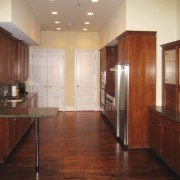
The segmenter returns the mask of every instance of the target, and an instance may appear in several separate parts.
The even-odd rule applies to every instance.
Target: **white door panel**
[[[77,51],[76,54],[76,82],[75,86],[76,90],[76,110],[94,110],[95,108],[95,90],[96,82],[94,77],[96,76],[96,52],[94,51]]]
[[[59,110],[64,110],[63,102],[64,96],[63,88],[64,84],[64,52],[62,51],[32,51],[32,58],[30,64],[30,73],[31,71],[30,77],[31,91],[36,92],[38,92],[38,106],[41,107],[59,107]]]

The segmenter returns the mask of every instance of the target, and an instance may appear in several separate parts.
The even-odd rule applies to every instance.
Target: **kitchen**
[[[179,21],[175,21],[179,16],[177,6],[178,1],[169,2],[169,1],[164,2],[164,1],[153,2],[125,1],[120,1],[121,5],[112,17],[112,20],[108,21],[100,33],[92,32],[94,33],[88,32],[84,33],[78,32],[63,32],[59,33],[50,31],[41,31],[41,47],[30,47],[33,49],[43,48],[44,49],[66,49],[66,78],[65,83],[66,87],[65,104],[67,110],[72,110],[74,107],[74,78],[70,78],[74,76],[74,49],[96,49],[97,51],[103,47],[108,44],[115,38],[121,34],[126,30],[146,30],[157,31],[157,58],[156,67],[157,71],[156,82],[156,104],[159,105],[161,104],[161,76],[157,75],[161,73],[161,50],[160,45],[169,42],[179,39],[179,33],[178,29],[179,25]],[[26,16],[22,17],[17,16],[16,12],[21,12],[25,13],[29,12],[22,9],[17,9],[17,3],[15,6],[12,1],[12,4],[16,11],[11,21],[22,30],[22,28],[24,32],[21,37],[25,36],[25,40],[30,44],[39,44],[40,38],[37,28],[36,23],[30,27],[24,23]],[[4,23],[4,19],[8,19],[9,22],[9,16],[4,14],[0,16],[5,18],[0,20]],[[97,97],[98,101],[97,105],[100,109],[99,94]],[[71,47],[67,44],[63,44],[70,41],[75,43],[71,43]],[[164,19],[168,19],[168,25],[164,23]],[[32,27],[34,31],[37,30],[37,34],[31,32]],[[138,14],[143,10],[143,20],[142,18],[142,14]],[[2,27],[4,26],[8,27],[6,23],[6,25],[2,23]],[[57,39],[61,39],[61,42],[57,41]],[[6,12],[10,12],[8,8]],[[29,17],[28,21],[33,17]],[[78,43],[80,39],[82,43]],[[162,9],[162,4],[164,5]],[[99,89],[96,91],[99,92]],[[29,36],[27,37],[27,33]]]

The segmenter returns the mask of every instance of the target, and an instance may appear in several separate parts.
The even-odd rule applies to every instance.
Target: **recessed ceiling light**
[[[58,21],[53,22],[56,24],[57,24],[61,23]]]
[[[87,31],[86,27],[85,29],[84,27],[83,31]]]
[[[52,12],[50,12],[54,15],[58,14],[58,12],[54,11]]]
[[[93,2],[98,2],[100,0],[90,0]]]
[[[87,15],[93,15],[93,12],[88,12]]]
[[[58,29],[58,31],[62,29],[60,28],[56,28],[57,31]]]
[[[52,2],[56,0],[48,0]]]
[[[89,22],[85,22],[86,25],[87,23],[87,25],[91,23]]]

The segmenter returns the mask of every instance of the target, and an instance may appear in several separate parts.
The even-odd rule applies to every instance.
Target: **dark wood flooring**
[[[30,130],[17,147],[5,164],[0,164],[0,180],[31,180],[35,179],[46,180],[66,179],[79,180],[117,180],[147,180],[166,180],[179,179],[179,176],[176,174],[162,161],[149,149],[133,150],[125,150],[117,141],[110,127],[106,121],[105,122],[100,112],[60,112],[56,119],[40,119],[40,172],[38,176],[34,171],[35,159],[34,161],[35,146],[34,125]]]

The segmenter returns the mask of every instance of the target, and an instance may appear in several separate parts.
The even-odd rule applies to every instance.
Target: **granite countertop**
[[[24,96],[22,96],[16,97],[16,100],[23,100],[20,102],[13,102],[13,103],[6,100],[7,101],[1,101],[0,104],[0,117],[3,118],[11,118],[26,117],[30,117],[47,118],[56,117],[57,114],[59,109],[57,108],[47,108],[29,107],[25,107],[21,106],[21,104],[28,100],[29,100],[35,96],[37,96],[37,93],[29,93],[28,95]]]
[[[149,108],[153,110],[162,114],[162,115],[171,119],[178,123],[180,123],[180,113],[178,113],[174,111],[167,108],[165,108],[161,106],[150,106]]]
[[[0,104],[0,108],[11,107],[17,107],[21,104],[25,102],[27,100],[29,100],[35,96],[37,96],[37,93],[28,93],[28,95],[19,96],[14,98],[10,98],[16,100],[23,100],[20,102],[21,101],[17,102],[9,102],[10,99],[9,98],[5,100],[6,99],[2,100],[1,98]]]
[[[29,117],[46,118],[51,118],[56,117],[56,116],[58,112],[58,108],[27,108],[29,107],[24,108],[20,107],[15,107],[17,108],[0,108],[0,117],[11,118]]]

